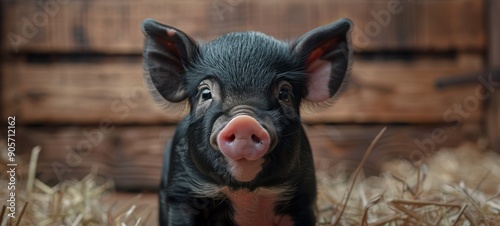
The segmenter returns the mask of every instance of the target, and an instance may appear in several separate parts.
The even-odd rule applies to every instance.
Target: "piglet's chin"
[[[249,182],[253,180],[254,180],[257,175],[262,169],[262,164],[264,163],[264,159],[262,158],[255,160],[251,160],[243,159],[235,160],[227,158],[229,164],[230,172],[237,181],[242,182]]]

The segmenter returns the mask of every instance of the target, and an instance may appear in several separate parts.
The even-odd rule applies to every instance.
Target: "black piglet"
[[[196,42],[182,31],[147,18],[141,26],[146,37],[143,55],[146,83],[157,100],[171,106],[187,104],[191,111],[178,125],[173,139],[168,146],[165,153],[159,196],[160,208],[160,226],[181,225],[260,225],[315,225],[316,219],[315,212],[316,184],[312,153],[308,140],[301,124],[300,111],[302,105],[321,105],[329,102],[345,82],[350,67],[351,53],[348,35],[352,25],[346,18],[310,31],[291,43],[284,42],[258,32],[242,32],[225,34],[207,43]]]

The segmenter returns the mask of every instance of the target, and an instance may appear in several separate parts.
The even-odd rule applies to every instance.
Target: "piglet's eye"
[[[291,89],[287,87],[282,87],[282,89],[281,87],[278,95],[278,99],[285,102],[289,102],[290,101],[290,97],[292,93],[291,94]]]
[[[212,99],[212,94],[210,90],[211,89],[205,88],[204,87],[201,91],[201,98],[204,100],[208,100]]]

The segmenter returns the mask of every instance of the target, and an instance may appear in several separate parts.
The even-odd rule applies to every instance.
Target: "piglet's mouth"
[[[253,160],[242,159],[236,160],[228,159],[229,169],[230,172],[237,181],[242,182],[249,182],[253,180],[258,174],[262,169],[262,165],[265,161],[264,158],[259,158],[261,159]]]

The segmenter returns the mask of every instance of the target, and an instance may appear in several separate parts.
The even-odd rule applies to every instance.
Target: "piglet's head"
[[[321,105],[330,101],[340,89],[349,71],[351,52],[348,36],[352,23],[345,19],[311,30],[293,42],[287,43],[257,32],[242,32],[225,34],[207,43],[198,43],[178,29],[148,19],[143,22],[142,29],[146,36],[143,56],[144,58],[145,80],[156,99],[169,106],[190,105],[190,113],[183,123],[187,124],[185,143],[187,143],[190,160],[195,167],[209,179],[224,185],[252,188],[278,183],[300,169],[298,165],[301,158],[311,158],[301,125],[300,114],[301,105]]]

